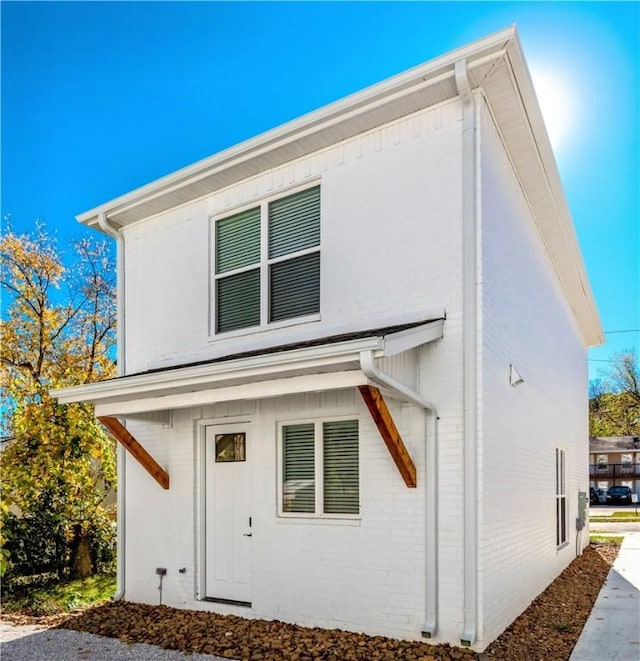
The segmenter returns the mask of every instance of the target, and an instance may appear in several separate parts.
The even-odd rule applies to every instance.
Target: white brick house
[[[576,527],[579,492],[588,492],[587,347],[602,343],[602,332],[552,152],[515,29],[509,29],[420,66],[222,152],[81,215],[79,221],[117,238],[119,253],[119,378],[54,392],[61,402],[88,401],[133,455],[119,452],[119,597],[158,604],[158,568],[166,568],[162,596],[168,605],[407,638],[485,647],[562,571],[589,541]]]

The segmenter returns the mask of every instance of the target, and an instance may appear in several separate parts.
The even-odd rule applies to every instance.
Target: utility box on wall
[[[585,526],[586,520],[587,498],[587,493],[584,491],[579,491],[578,496],[578,516],[576,520],[576,530],[582,530]]]

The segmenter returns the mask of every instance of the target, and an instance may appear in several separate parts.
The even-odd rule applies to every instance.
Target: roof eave
[[[98,403],[105,400],[137,397],[143,394],[163,393],[169,390],[186,389],[194,390],[217,387],[232,378],[250,381],[257,378],[275,377],[301,371],[325,368],[331,365],[339,366],[357,360],[360,351],[370,350],[381,351],[383,347],[383,338],[372,337],[333,345],[324,345],[303,349],[207,364],[194,367],[175,368],[163,371],[123,377],[94,383],[52,390],[50,394],[62,404],[81,402]]]
[[[330,128],[338,126],[343,127],[354,117],[369,117],[370,127],[366,122],[351,130],[359,132],[375,127],[374,109],[381,105],[401,104],[403,99],[453,77],[455,62],[465,58],[470,69],[503,58],[507,63],[521,100],[528,133],[535,146],[548,192],[558,216],[539,229],[577,323],[585,346],[595,346],[604,343],[604,336],[568,207],[563,191],[555,159],[515,27],[510,27],[469,45],[451,52],[280,126],[184,168],[77,216],[80,222],[97,229],[99,215],[104,214],[117,226],[124,226],[137,219],[151,217],[171,207],[209,194],[258,172],[260,168],[277,166],[294,143],[298,156],[318,150],[319,135],[330,145]]]
[[[455,50],[318,109],[172,173],[78,215],[76,220],[98,230],[98,216],[103,213],[108,217],[123,210],[135,206],[177,187],[183,187],[210,173],[250,159],[265,151],[300,139],[342,119],[355,112],[363,112],[375,104],[396,94],[409,91],[414,87],[436,80],[443,75],[453,76],[455,62],[465,58],[471,67],[475,62],[502,55],[505,47],[516,35],[515,27],[512,26],[471,44]]]
[[[52,390],[50,394],[62,404],[89,402],[95,405],[105,402],[124,401],[145,397],[149,398],[246,385],[268,380],[279,380],[302,376],[311,377],[315,375],[359,369],[361,352],[373,352],[376,357],[396,354],[439,339],[443,337],[444,319],[435,319],[406,330],[276,352],[188,366],[125,376],[100,382]]]
[[[519,37],[516,31],[506,49],[506,54],[524,107],[534,143],[544,172],[549,194],[556,208],[555,225],[553,229],[542,228],[541,232],[546,246],[579,327],[585,346],[591,347],[603,344],[605,339],[571,214],[564,192],[559,172],[531,75],[527,65]],[[555,232],[562,244],[563,248],[554,252],[551,242],[544,239],[551,232]]]

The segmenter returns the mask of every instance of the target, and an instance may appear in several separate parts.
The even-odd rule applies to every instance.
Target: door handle
[[[243,536],[250,537],[252,537],[252,533],[244,533]]]

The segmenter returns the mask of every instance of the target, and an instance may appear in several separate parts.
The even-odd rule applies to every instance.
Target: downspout
[[[376,368],[372,350],[360,352],[360,369],[373,382],[393,392],[401,399],[410,402],[426,411],[425,452],[426,471],[425,480],[425,620],[421,634],[426,638],[433,638],[437,631],[438,587],[438,533],[437,518],[438,508],[437,504],[438,492],[437,484],[438,476],[437,464],[438,456],[438,413],[436,407],[418,393]]]
[[[463,167],[462,175],[463,195],[463,400],[464,412],[464,504],[464,625],[460,643],[464,646],[472,646],[477,639],[478,599],[477,490],[477,306],[476,286],[477,252],[477,220],[476,207],[477,193],[476,170],[476,144],[477,130],[476,107],[469,80],[466,59],[455,62],[455,83],[463,105],[463,149],[462,153]]]
[[[121,231],[111,225],[105,213],[101,212],[98,216],[98,224],[102,231],[116,240],[117,244],[117,326],[116,330],[117,346],[117,376],[122,376],[126,373],[125,368],[125,327],[124,312],[125,308],[124,253],[124,237]],[[117,442],[117,538],[116,542],[117,550],[117,580],[116,591],[112,598],[115,602],[124,598],[125,592],[125,505],[126,453],[122,444]]]

